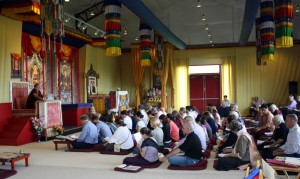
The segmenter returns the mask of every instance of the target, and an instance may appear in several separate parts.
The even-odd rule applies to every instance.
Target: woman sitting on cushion
[[[145,122],[144,124],[143,117],[144,117],[141,112],[138,111],[135,115],[137,120],[136,131],[136,132],[140,132],[140,128],[141,129],[144,127],[146,127]]]
[[[130,131],[124,122],[123,119],[118,119],[114,122],[116,122],[117,129],[111,138],[105,140],[109,142],[105,144],[104,143],[105,149],[105,151],[109,151],[113,152],[114,150],[114,144],[120,144],[120,152],[124,152],[128,151],[132,149],[134,145],[132,136]]]
[[[164,144],[163,139],[164,141],[164,135],[163,130],[159,127],[161,123],[160,124],[160,120],[154,117],[155,118],[151,118],[150,121],[151,127],[153,128],[152,133],[153,136],[157,142],[157,143],[159,147],[159,151],[163,149],[164,148]]]
[[[142,135],[142,137],[143,141],[141,146],[139,145],[136,146],[140,149],[140,153],[138,156],[134,157],[127,157],[123,160],[123,164],[132,165],[136,165],[141,166],[150,165],[154,163],[158,162],[158,145],[156,141],[152,136],[152,131],[149,129],[145,127],[141,129],[140,132]]]
[[[227,149],[227,152],[231,152],[230,153],[222,157],[220,153],[219,155],[218,164],[216,168],[216,170],[225,171],[232,169],[234,169],[242,165],[252,162],[253,160],[255,145],[251,136],[246,132],[242,130],[243,128],[242,124],[237,120],[232,120],[230,124],[229,125],[230,130],[238,136],[234,149]]]

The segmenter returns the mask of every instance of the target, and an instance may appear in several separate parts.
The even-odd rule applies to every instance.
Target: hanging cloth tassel
[[[273,61],[274,59],[274,26],[273,7],[273,0],[261,0],[260,9],[260,29],[261,49],[261,58],[263,64],[266,61]]]
[[[141,60],[141,66],[151,66],[151,57],[150,53],[151,45],[151,27],[146,24],[142,22],[140,22],[140,28],[139,26],[140,34],[140,38]]]
[[[105,16],[106,20],[105,21],[106,41],[106,55],[111,56],[119,56],[122,54],[121,51],[121,39],[120,41],[121,27],[120,19],[121,13],[121,3],[117,0],[105,0]]]
[[[275,25],[276,31],[275,29],[276,44],[276,48],[288,48],[293,46],[293,16],[294,18],[293,11],[293,7],[292,0],[275,0]]]
[[[154,37],[155,47],[156,51],[155,68],[156,70],[161,69],[163,69],[164,65],[163,66],[164,61],[163,50],[163,43],[164,41],[162,36],[158,34],[155,34]]]

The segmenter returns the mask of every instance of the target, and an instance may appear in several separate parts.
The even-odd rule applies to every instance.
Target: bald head
[[[182,129],[184,134],[188,135],[189,134],[193,132],[194,130],[194,122],[189,120],[185,120],[183,123],[183,128]]]

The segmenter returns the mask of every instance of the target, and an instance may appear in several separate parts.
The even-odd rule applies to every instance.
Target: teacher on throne
[[[35,84],[34,87],[30,93],[27,99],[26,104],[26,108],[29,109],[35,109],[35,102],[38,100],[43,100],[43,96],[44,97],[41,92],[40,90],[40,86],[39,84]]]

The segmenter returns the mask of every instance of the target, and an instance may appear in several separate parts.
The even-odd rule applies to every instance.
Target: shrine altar
[[[37,108],[36,107],[37,113],[39,118],[43,118],[44,120],[45,129],[43,135],[46,138],[56,136],[57,134],[54,130],[53,132],[53,127],[55,127],[62,126],[63,124],[62,118],[61,101],[59,100],[46,100],[44,101],[38,101],[36,102]]]
[[[89,110],[92,105],[91,103],[81,103],[77,104],[62,104],[62,110],[63,122],[65,126],[81,126],[80,120],[80,116],[83,114],[88,114],[89,112]]]

